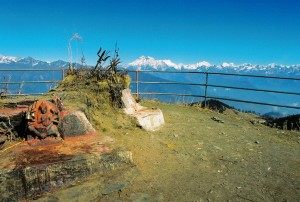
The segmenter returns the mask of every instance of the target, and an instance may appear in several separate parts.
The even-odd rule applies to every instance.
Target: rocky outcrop
[[[134,166],[132,158],[132,154],[129,150],[122,148],[117,148],[117,149],[101,154],[94,154],[96,153],[83,155],[74,153],[73,155],[59,154],[58,153],[54,161],[52,156],[40,162],[33,163],[23,162],[15,167],[11,167],[3,169],[3,162],[0,162],[0,182],[1,180],[0,189],[1,192],[0,197],[0,201],[18,201],[26,199],[33,199],[43,193],[63,188],[72,185],[76,185],[77,181],[81,181],[85,178],[95,176],[103,176],[100,178],[108,179],[113,172],[121,173]]]

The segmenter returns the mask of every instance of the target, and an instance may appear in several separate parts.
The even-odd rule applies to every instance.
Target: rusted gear
[[[26,117],[28,121],[28,127],[29,131],[34,133],[33,136],[37,136],[40,139],[44,139],[49,136],[62,137],[58,130],[58,126],[60,119],[59,115],[60,111],[56,101],[54,102],[57,104],[51,103],[53,102],[40,100],[34,103],[30,108],[27,113]]]

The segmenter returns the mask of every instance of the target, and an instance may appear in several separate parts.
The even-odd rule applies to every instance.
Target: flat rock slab
[[[53,145],[34,146],[36,147],[29,146],[27,142],[17,143],[5,151],[1,151],[0,166],[0,201],[17,201],[27,199],[32,199],[47,192],[56,190],[73,185],[77,182],[93,176],[97,177],[102,176],[104,178],[114,171],[122,172],[127,169],[134,166],[132,158],[132,153],[125,148],[121,148],[114,145],[111,138],[91,134],[89,135],[66,138],[64,142]]]
[[[76,201],[115,201],[115,202],[124,200],[118,200],[123,193],[123,192],[133,181],[140,173],[137,167],[130,167],[125,169],[121,172],[115,172],[108,177],[104,178],[100,176],[92,177],[82,181],[76,185],[72,185],[65,189],[61,189],[51,193],[43,195],[42,197],[34,201],[38,202],[48,202],[53,201],[51,202]],[[154,201],[159,201],[157,200],[151,200]]]
[[[151,109],[144,107],[137,103],[133,97],[130,89],[124,89],[122,92],[122,100],[124,104],[125,108],[124,109],[125,113],[136,118],[138,122],[139,125],[144,129],[148,131],[154,131],[159,129],[165,123],[162,111],[159,109]]]

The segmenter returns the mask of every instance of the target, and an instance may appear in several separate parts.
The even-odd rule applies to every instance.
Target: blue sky
[[[170,59],[176,63],[194,63],[205,60],[213,64],[220,64],[224,62],[263,64],[275,63],[288,65],[293,64],[300,64],[300,0],[179,0],[153,0],[149,1],[143,0],[114,1],[110,0],[74,0],[70,1],[62,0],[0,0],[0,15],[1,19],[0,36],[0,54],[23,57],[31,56],[37,59],[52,61],[60,59],[68,61],[68,40],[75,32],[84,38],[82,42],[72,41],[73,59],[79,59],[83,51],[88,64],[95,64],[97,59],[96,54],[100,46],[113,51],[116,40],[119,44],[121,61],[126,64],[143,55],[151,56],[157,59]]]

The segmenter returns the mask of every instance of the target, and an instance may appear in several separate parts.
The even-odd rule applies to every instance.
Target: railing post
[[[208,74],[206,71],[205,76],[206,74],[205,88],[204,102],[204,108],[206,108],[207,97],[207,93],[208,81]]]
[[[65,71],[63,67],[62,69],[62,80],[64,80],[65,76]]]
[[[139,86],[138,83],[139,85],[138,76],[138,71],[140,70],[136,70],[136,99],[139,99]]]

